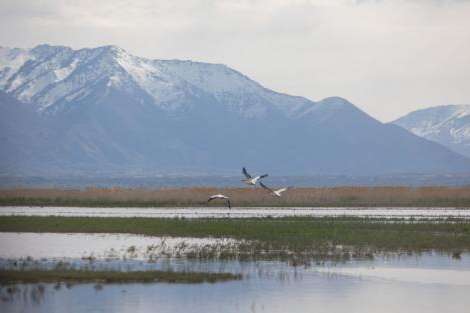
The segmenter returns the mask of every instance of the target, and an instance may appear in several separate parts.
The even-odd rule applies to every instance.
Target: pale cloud
[[[52,0],[48,1],[2,0],[0,4],[0,45],[29,47],[42,43],[68,45],[76,48],[112,44],[116,44],[137,55],[153,58],[180,58],[226,64],[246,74],[269,88],[317,100],[329,96],[336,95],[345,97],[373,116],[382,120],[390,120],[416,108],[451,103],[470,103],[470,1],[458,0],[376,0],[248,1],[157,1],[151,0],[129,1],[118,0],[100,1],[74,1]]]

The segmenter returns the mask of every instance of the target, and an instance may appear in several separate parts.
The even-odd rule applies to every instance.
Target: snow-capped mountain
[[[470,105],[447,105],[414,111],[396,120],[393,123],[402,127],[421,137],[437,142],[457,152],[470,157]]]
[[[110,173],[208,173],[213,174],[238,173],[241,166],[255,167],[272,173],[292,175],[327,174],[371,175],[397,173],[443,173],[470,172],[470,160],[437,144],[418,137],[394,125],[383,124],[369,116],[344,99],[333,97],[317,102],[272,91],[225,65],[175,60],[153,60],[136,57],[115,46],[76,50],[66,47],[41,45],[31,49],[0,48],[0,118],[1,134],[0,171],[8,174],[105,172]]]
[[[67,47],[41,45],[29,50],[0,48],[0,88],[13,95],[20,101],[34,103],[40,111],[55,111],[58,107],[66,108],[67,104],[83,99],[94,92],[97,84],[103,84],[108,88],[115,88],[135,96],[136,89],[145,92],[138,101],[143,102],[149,101],[159,108],[168,111],[180,109],[188,109],[185,99],[209,94],[225,106],[248,117],[261,117],[273,105],[291,114],[309,104],[308,100],[297,97],[286,96],[266,89],[240,73],[223,65],[174,60],[151,60],[134,56],[115,46],[106,46],[93,49],[73,50]]]

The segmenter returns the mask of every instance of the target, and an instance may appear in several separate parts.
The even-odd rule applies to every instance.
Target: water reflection
[[[21,285],[0,286],[0,296],[1,302],[12,303],[21,303],[24,305],[30,304],[36,306],[42,303],[45,299],[46,285],[42,284],[25,284]]]
[[[109,312],[291,312],[454,312],[465,312],[470,306],[470,298],[468,294],[470,286],[470,278],[467,285],[460,285],[443,276],[440,282],[423,280],[419,277],[413,280],[410,274],[426,271],[427,277],[453,271],[459,272],[461,277],[470,277],[470,254],[462,254],[460,260],[436,253],[426,253],[418,256],[414,255],[387,256],[366,261],[350,261],[342,263],[325,262],[321,265],[303,266],[292,266],[284,262],[267,261],[249,262],[221,261],[158,260],[154,263],[135,261],[128,261],[124,266],[131,270],[149,266],[155,268],[170,268],[174,270],[217,271],[243,273],[244,280],[212,284],[199,284],[195,285],[158,283],[154,284],[48,284],[3,286],[0,290],[0,312],[86,312],[90,311]],[[111,262],[94,262],[96,266],[117,266]],[[364,275],[368,269],[373,272],[378,271],[382,276]],[[394,271],[394,277],[383,276],[388,271]],[[84,260],[70,261],[78,266]]]

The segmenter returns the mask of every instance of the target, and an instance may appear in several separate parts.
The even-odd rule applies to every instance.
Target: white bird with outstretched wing
[[[225,200],[227,206],[228,206],[230,210],[231,208],[230,198],[229,197],[222,194],[218,194],[210,196],[208,200],[207,201],[208,203],[213,200],[220,199],[221,199]]]
[[[261,175],[253,177],[248,173],[245,167],[242,168],[242,172],[245,176],[247,178],[241,181],[247,184],[254,186],[259,181],[264,178],[268,176],[268,174]]]
[[[281,194],[289,189],[293,188],[291,187],[285,187],[280,189],[274,190],[268,187],[261,182],[260,181],[260,186],[267,190],[273,195],[279,197],[281,197]]]

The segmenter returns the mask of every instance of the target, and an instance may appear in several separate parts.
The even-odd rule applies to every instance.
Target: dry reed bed
[[[295,188],[285,193],[282,198],[276,198],[261,188],[215,188],[209,187],[187,188],[168,188],[156,189],[136,188],[132,189],[118,188],[97,188],[92,187],[84,189],[65,189],[43,188],[26,189],[22,188],[0,190],[0,205],[37,205],[116,206],[207,206],[207,196],[217,193],[223,193],[231,197],[234,206],[360,206],[433,206],[470,207],[470,187],[356,187],[312,188]],[[213,206],[220,206],[220,203],[212,203]]]

